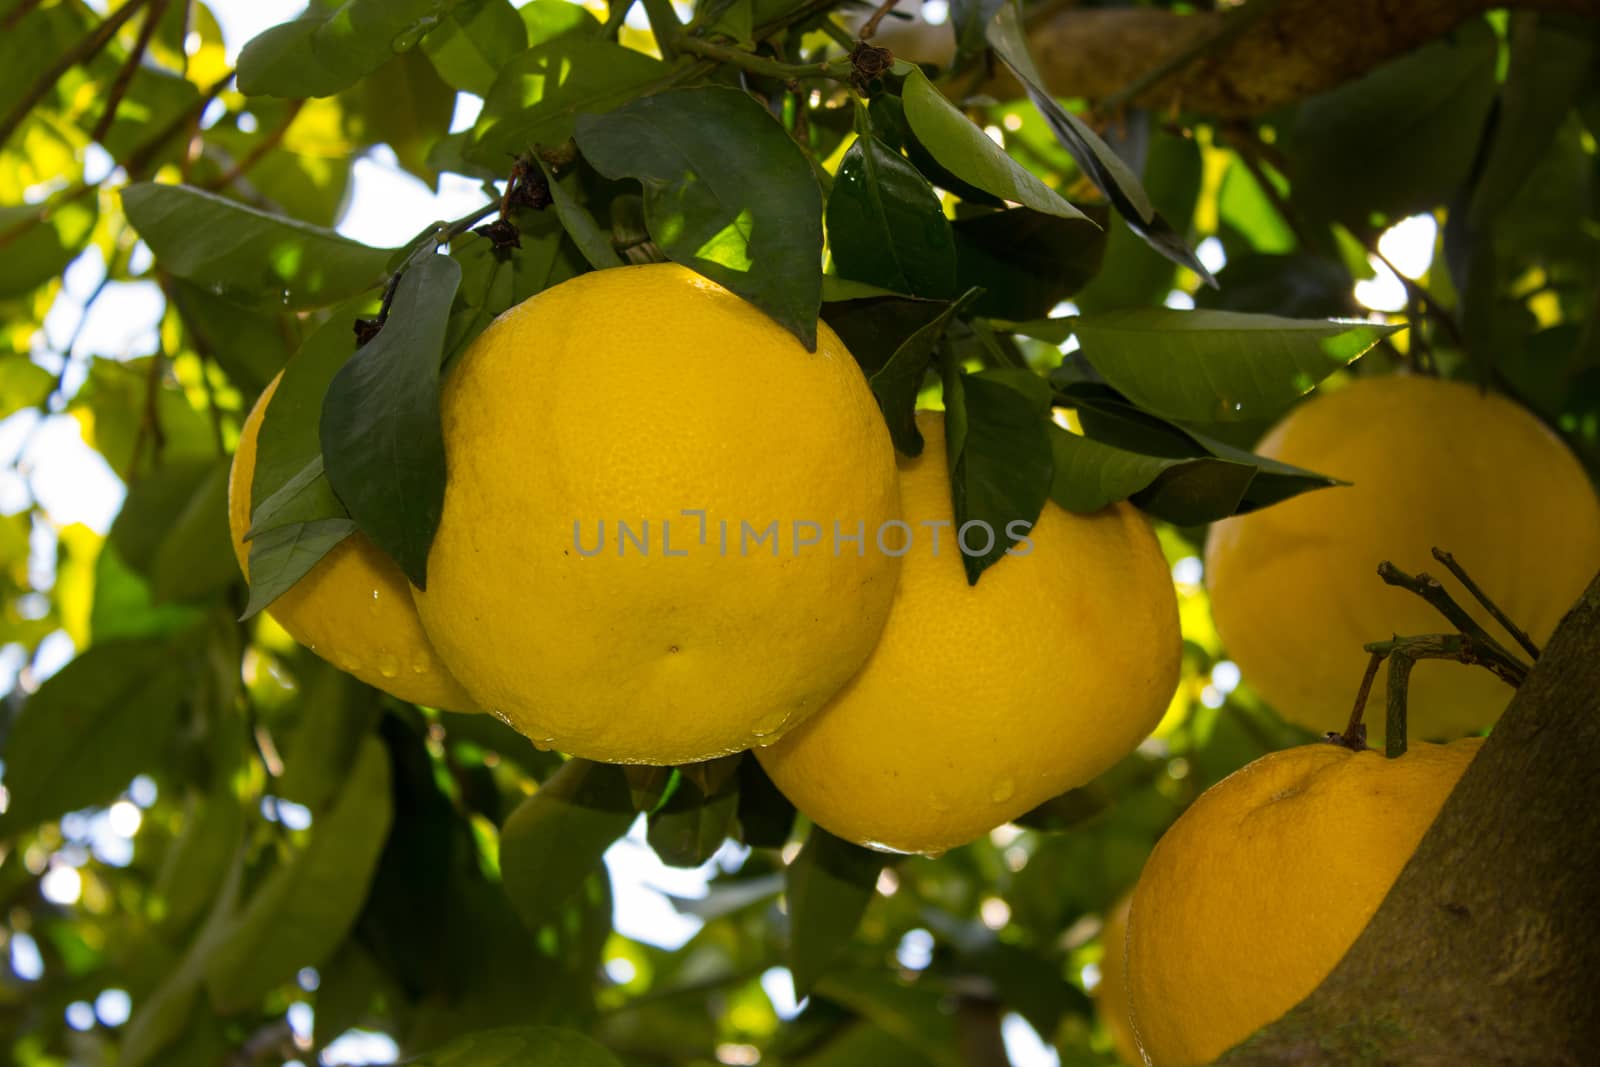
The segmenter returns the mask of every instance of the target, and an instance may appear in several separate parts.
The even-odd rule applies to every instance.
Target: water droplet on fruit
[[[410,668],[414,674],[423,674],[428,672],[432,665],[431,657],[426,652],[419,652],[411,661]]]
[[[1015,785],[1012,779],[1007,776],[998,780],[994,785],[991,791],[991,799],[998,804],[1011,798],[1015,792]]]
[[[389,653],[385,653],[380,656],[377,666],[379,673],[385,678],[393,679],[400,674],[400,663],[397,657]]]
[[[554,737],[537,737],[530,738],[535,748],[541,751],[550,751],[554,744]]]

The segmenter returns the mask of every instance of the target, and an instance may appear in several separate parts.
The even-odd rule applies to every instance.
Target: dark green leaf
[[[417,588],[425,588],[428,552],[442,511],[445,479],[444,443],[439,404],[439,383],[450,307],[462,277],[461,265],[448,256],[430,255],[406,270],[399,282],[389,316],[381,331],[343,366],[330,385],[322,408],[321,437],[329,482],[364,533],[396,561]]]
[[[977,292],[971,290],[946,306],[936,316],[907,337],[880,368],[870,376],[869,382],[889,429],[897,451],[909,456],[920,455],[924,443],[915,421],[916,400],[938,345],[955,316],[975,299]]]
[[[1443,204],[1466,179],[1495,95],[1496,36],[1481,19],[1466,22],[1449,37],[1438,39],[1356,80],[1302,103],[1282,145],[1296,202],[1321,216],[1364,223],[1374,211],[1396,218]]]
[[[708,861],[735,829],[740,787],[737,773],[728,773],[712,784],[710,792],[685,775],[663,805],[649,815],[647,839],[661,860],[671,866],[696,868]],[[735,762],[729,771],[736,771],[737,757],[732,757]]]
[[[1177,281],[1177,264],[1153,248],[1117,214],[1108,220],[1104,254],[1096,275],[1072,298],[1084,312],[1162,303]],[[1159,129],[1145,130],[1142,173],[1149,197],[1158,210],[1179,232],[1189,232],[1199,197],[1202,178],[1201,150],[1193,138],[1175,136]],[[1140,112],[1126,120],[1136,129]],[[1209,287],[1201,287],[1200,294],[1214,293]]]
[[[805,843],[787,870],[786,898],[790,924],[790,967],[796,999],[808,995],[821,977],[829,972],[847,949],[876,891],[877,878],[890,857],[839,839],[818,826],[813,826]]]
[[[356,524],[348,518],[331,518],[280,526],[257,535],[249,543],[250,597],[241,619],[247,619],[264,609],[290,588],[337,545],[356,531]]]
[[[62,272],[89,240],[98,217],[95,199],[89,196],[67,203],[51,212],[47,221],[35,221],[40,214],[40,206],[23,204],[0,206],[0,234],[15,231],[19,234],[0,255],[0,299],[23,295]]]
[[[1005,319],[1022,320],[1043,316],[1082,287],[1098,271],[1106,242],[1106,231],[1090,221],[1043,214],[1025,207],[962,218],[953,225],[959,260],[958,279],[962,287],[981,287],[984,291],[973,308],[977,314]]]
[[[507,1028],[474,1032],[458,1038],[443,1047],[412,1060],[413,1067],[622,1067],[621,1062],[607,1049],[586,1036],[573,1030],[543,1026]]]
[[[1170,458],[1136,453],[1052,427],[1055,472],[1050,497],[1069,512],[1090,513],[1115,502],[1133,497],[1165,478],[1164,484],[1145,501],[1147,509],[1178,525],[1198,524],[1234,514],[1255,472],[1253,467],[1211,457]]]
[[[268,214],[195,188],[140,182],[127,186],[122,194],[125,213],[165,270],[207,288],[210,292],[247,307],[289,309],[314,307],[332,303],[376,285],[381,280],[390,252],[351,241],[327,230]]]
[[[634,97],[642,88],[663,78],[668,68],[658,60],[607,41],[577,34],[567,34],[518,55],[501,72],[485,101],[474,144],[465,152],[468,161],[502,171],[518,156],[536,145],[556,146],[574,134],[578,115],[605,112]]]
[[[1029,98],[1076,163],[1108,199],[1128,225],[1162,255],[1200,275],[1208,284],[1215,284],[1209,272],[1152,203],[1135,174],[1088,125],[1066,110],[1046,91],[1029,51],[1015,6],[1005,3],[987,25],[986,35],[989,45],[1022,84]]]
[[[326,663],[313,663],[299,677],[302,696],[296,709],[296,718],[282,744],[284,770],[273,786],[273,794],[303,805],[320,815],[335,798],[361,753],[363,741],[375,719],[376,706],[367,694],[350,676]]]
[[[1074,328],[1085,356],[1108,382],[1134,403],[1161,417],[1183,421],[1222,422],[1259,420],[1272,417],[1333,372],[1343,367],[1404,325],[1292,319],[1221,311],[1185,311],[1163,308],[1132,308],[1080,316]]]
[[[168,530],[181,510],[185,508],[206,478],[213,464],[195,457],[164,464],[132,485],[109,533],[110,541],[116,548],[122,561],[142,575],[149,577]]]
[[[169,296],[196,348],[219,366],[247,398],[257,395],[282,368],[295,348],[284,322],[274,315],[248,312],[215,296],[203,287],[181,279],[174,279]]]
[[[1198,308],[1265,314],[1270,313],[1296,318],[1354,317],[1364,313],[1353,296],[1354,280],[1341,262],[1322,256],[1305,253],[1278,255],[1259,253],[1245,253],[1232,257],[1218,275],[1219,290],[1202,289],[1194,296]]]
[[[755,758],[748,754],[739,767],[740,782],[737,814],[741,840],[752,848],[780,848],[788,842],[796,815],[796,808],[778,789]]]
[[[66,665],[27,699],[6,740],[5,763],[8,807],[0,816],[0,840],[75,809],[110,802],[137,774],[151,770],[171,741],[188,687],[187,666],[167,644],[151,639],[99,643]]]
[[[821,289],[822,203],[817,184],[806,158],[781,124],[747,93],[729,88],[703,87],[667,91],[635,101],[605,115],[584,115],[578,124],[578,142],[585,157],[607,178],[638,178],[644,186],[646,224],[655,243],[672,259],[717,282],[762,310],[814,351]]]
[[[919,141],[944,168],[972,185],[1003,200],[1015,202],[1039,212],[1070,218],[1085,218],[1081,212],[1010,157],[975,124],[940,93],[919,69],[906,78],[902,92],[906,119]]]
[[[826,216],[829,246],[838,269],[844,276],[906,294],[939,299],[954,295],[956,259],[950,224],[931,185],[898,153],[870,133],[857,138],[844,155],[827,202]]]
[[[205,959],[205,985],[218,1010],[231,1013],[255,1004],[272,988],[292,978],[298,968],[321,966],[345,937],[358,917],[391,823],[390,761],[383,744],[371,737],[363,745],[334,806],[314,821],[309,844],[272,872],[254,892]]]
[[[324,15],[314,6],[308,16],[270,28],[247,43],[238,60],[238,84],[242,92],[294,98],[328,96],[351,85],[398,54],[412,50],[461,0],[350,0]]]
[[[153,891],[164,907],[161,921],[163,932],[186,932],[216,899],[241,842],[245,826],[244,810],[229,788],[220,788],[208,793],[193,790],[185,801],[182,829],[162,862]]]
[[[944,376],[946,452],[950,475],[953,516],[962,559],[969,583],[975,585],[983,571],[1003,557],[1033,527],[1051,491],[1053,463],[1049,430],[1050,389],[1043,380],[1029,371],[988,371],[968,375],[946,366]],[[969,537],[969,527],[979,532]]]
[[[601,862],[606,849],[626,832],[636,817],[625,774],[619,767],[575,759],[569,761],[511,814],[501,831],[500,864],[507,893],[528,930],[536,930],[552,919]]]
[[[615,249],[607,232],[603,230],[588,209],[579,201],[575,189],[575,179],[557,180],[548,163],[539,161],[548,185],[553,203],[564,229],[592,267],[602,269],[623,265],[622,259]]]
[[[464,0],[422,41],[422,49],[443,79],[455,88],[481,96],[487,96],[496,78],[513,57],[528,47],[528,33],[516,8],[507,0]]]
[[[1007,0],[952,0],[949,10],[951,24],[955,31],[957,46],[954,67],[958,69],[964,66],[987,48],[986,28]]]
[[[395,56],[361,80],[357,86],[340,99],[344,110],[344,125],[359,146],[383,142],[391,146],[402,168],[431,185],[437,184],[438,175],[428,161],[434,142],[443,136],[450,125],[456,102],[456,91],[444,81],[418,49]]]
[[[200,600],[233,584],[239,576],[228,527],[228,503],[229,461],[221,458],[213,464],[166,528],[150,569],[152,589],[158,602]]]
[[[927,984],[906,985],[891,969],[880,967],[874,970],[851,970],[828,975],[817,984],[816,995],[846,1007],[911,1047],[938,1067],[966,1067],[954,1015],[945,1008],[941,992]]]

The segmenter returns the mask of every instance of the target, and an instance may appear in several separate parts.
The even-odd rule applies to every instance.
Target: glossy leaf
[[[611,110],[632,98],[644,87],[663,78],[669,69],[657,60],[636,51],[581,34],[566,34],[516,56],[500,73],[487,96],[474,143],[465,153],[467,160],[503,172],[513,159],[537,145],[556,146],[574,135],[579,114],[592,115]]]
[[[290,588],[341,542],[356,532],[356,524],[349,518],[329,518],[310,521],[298,521],[257,534],[249,543],[250,596],[240,620],[248,619],[267,607]]]
[[[787,868],[786,898],[790,924],[789,962],[796,999],[808,995],[821,977],[831,969],[847,949],[876,891],[877,881],[888,857],[842,840],[814,825],[804,845]]]
[[[905,117],[919,141],[942,166],[968,183],[1003,200],[1015,202],[1039,212],[1069,218],[1085,218],[1084,214],[1009,156],[974,123],[939,92],[919,69],[906,78],[902,92]]]
[[[435,29],[460,0],[350,0],[325,14],[312,7],[313,13],[266,30],[246,44],[238,60],[238,81],[241,92],[295,98],[328,96],[351,85],[398,54],[414,49],[426,34]]]
[[[822,208],[820,192],[806,158],[780,124],[747,93],[719,86],[666,91],[637,100],[606,115],[583,115],[578,124],[578,143],[586,159],[608,178],[639,178],[644,188],[646,224],[653,239],[670,258],[719,283],[762,310],[814,351],[821,290]]]
[[[945,432],[955,532],[969,584],[976,584],[981,574],[1023,539],[1036,522],[1052,487],[1053,458],[1047,429],[1051,394],[1044,380],[1028,370],[962,373],[947,365],[944,372]]]
[[[442,78],[453,87],[480,96],[487,96],[496,78],[513,57],[528,47],[527,29],[510,0],[463,0],[423,39],[422,49]]]
[[[920,456],[924,443],[915,421],[916,400],[937,348],[950,324],[961,310],[971,304],[977,293],[970,290],[960,298],[952,302],[903,341],[884,365],[870,376],[869,383],[879,404],[897,450],[908,456]]]
[[[620,767],[575,759],[568,761],[510,815],[501,831],[500,862],[506,892],[527,930],[536,930],[551,920],[600,864],[606,849],[627,830],[636,817],[626,777]]]
[[[428,255],[401,276],[388,317],[380,332],[343,366],[330,385],[321,410],[321,442],[330,484],[364,533],[399,564],[415,586],[425,589],[428,552],[442,511],[445,481],[444,441],[439,404],[440,367],[444,356],[449,310],[461,280],[461,266],[449,256]]]
[[[390,252],[369,247],[324,229],[261,212],[196,188],[141,182],[126,187],[122,193],[124,212],[164,269],[245,307],[295,309],[327,305],[379,284]]]
[[[205,983],[212,1002],[223,1012],[237,1011],[259,1001],[272,988],[292,978],[299,968],[321,966],[345,937],[360,912],[392,819],[389,757],[382,743],[371,737],[363,745],[334,806],[314,821],[309,844],[272,872],[253,893],[206,960]]]
[[[592,267],[602,269],[623,265],[622,259],[615,249],[607,232],[603,230],[588,209],[578,200],[572,179],[558,180],[547,163],[541,160],[540,164],[548,185],[552,201],[564,229]]]
[[[1061,106],[1045,88],[1029,51],[1015,6],[1005,3],[987,25],[986,36],[990,47],[1023,86],[1029,98],[1060,142],[1082,170],[1097,186],[1131,228],[1161,254],[1200,275],[1203,280],[1214,285],[1214,280],[1182,238],[1155,208],[1133,171],[1088,125]]]
[[[984,289],[973,308],[978,314],[1005,319],[1022,320],[1048,314],[1057,304],[1075,294],[1099,270],[1106,243],[1106,231],[1088,220],[1048,215],[1023,207],[961,218],[953,226],[959,259],[958,279],[962,286]]]
[[[80,808],[109,802],[138,774],[151,770],[173,737],[189,682],[186,664],[158,639],[101,642],[79,655],[28,698],[6,738],[5,763],[8,806],[0,816],[0,839],[6,839],[43,821]]]
[[[1351,362],[1403,325],[1292,319],[1218,311],[1185,311],[1163,308],[1137,308],[1080,316],[1074,327],[1084,355],[1112,386],[1143,408],[1164,418],[1201,422],[1252,421],[1272,417],[1327,376]]]
[[[61,272],[74,258],[90,238],[98,217],[93,199],[72,202],[51,213],[47,221],[38,221],[40,210],[39,206],[24,204],[0,206],[0,235],[16,231],[17,236],[0,257],[0,299],[25,294]]]
[[[929,182],[897,152],[873,135],[859,136],[842,158],[827,203],[826,216],[829,246],[836,267],[845,277],[910,295],[934,298],[952,297],[956,281],[956,252],[949,222]]]
[[[1164,477],[1168,482],[1152,495],[1155,506],[1146,508],[1177,525],[1191,525],[1234,514],[1255,472],[1250,466],[1207,456],[1173,458],[1132,452],[1052,426],[1050,432],[1054,461],[1054,473],[1050,495],[1057,504],[1071,512],[1090,513],[1111,504],[1140,494]]]

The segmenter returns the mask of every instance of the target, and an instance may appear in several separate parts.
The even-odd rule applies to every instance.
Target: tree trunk
[[[1231,1067],[1273,1064],[1572,1065],[1600,1063],[1600,807],[1594,795],[1600,764],[1600,580],[1598,576],[1559,628],[1372,920],[1340,963],[1307,1000],[1219,1061]]]

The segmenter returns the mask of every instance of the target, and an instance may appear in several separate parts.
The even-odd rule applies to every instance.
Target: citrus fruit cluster
[[[768,772],[805,813],[840,837],[902,851],[936,852],[962,843],[1091,778],[1131,750],[1157,722],[1176,684],[1180,652],[1175,592],[1149,523],[1126,503],[1080,517],[1049,503],[1025,543],[969,586],[953,517],[941,413],[920,414],[924,454],[897,461],[880,412],[857,362],[824,323],[814,352],[724,288],[673,264],[599,270],[544,291],[497,319],[447,371],[441,399],[448,479],[425,590],[410,587],[396,566],[359,533],[346,540],[269,609],[295,638],[369,683],[420,704],[493,712],[540,745],[604,762],[681,764],[755,747]],[[255,444],[270,388],[245,423],[231,486],[234,543],[245,568]]]

